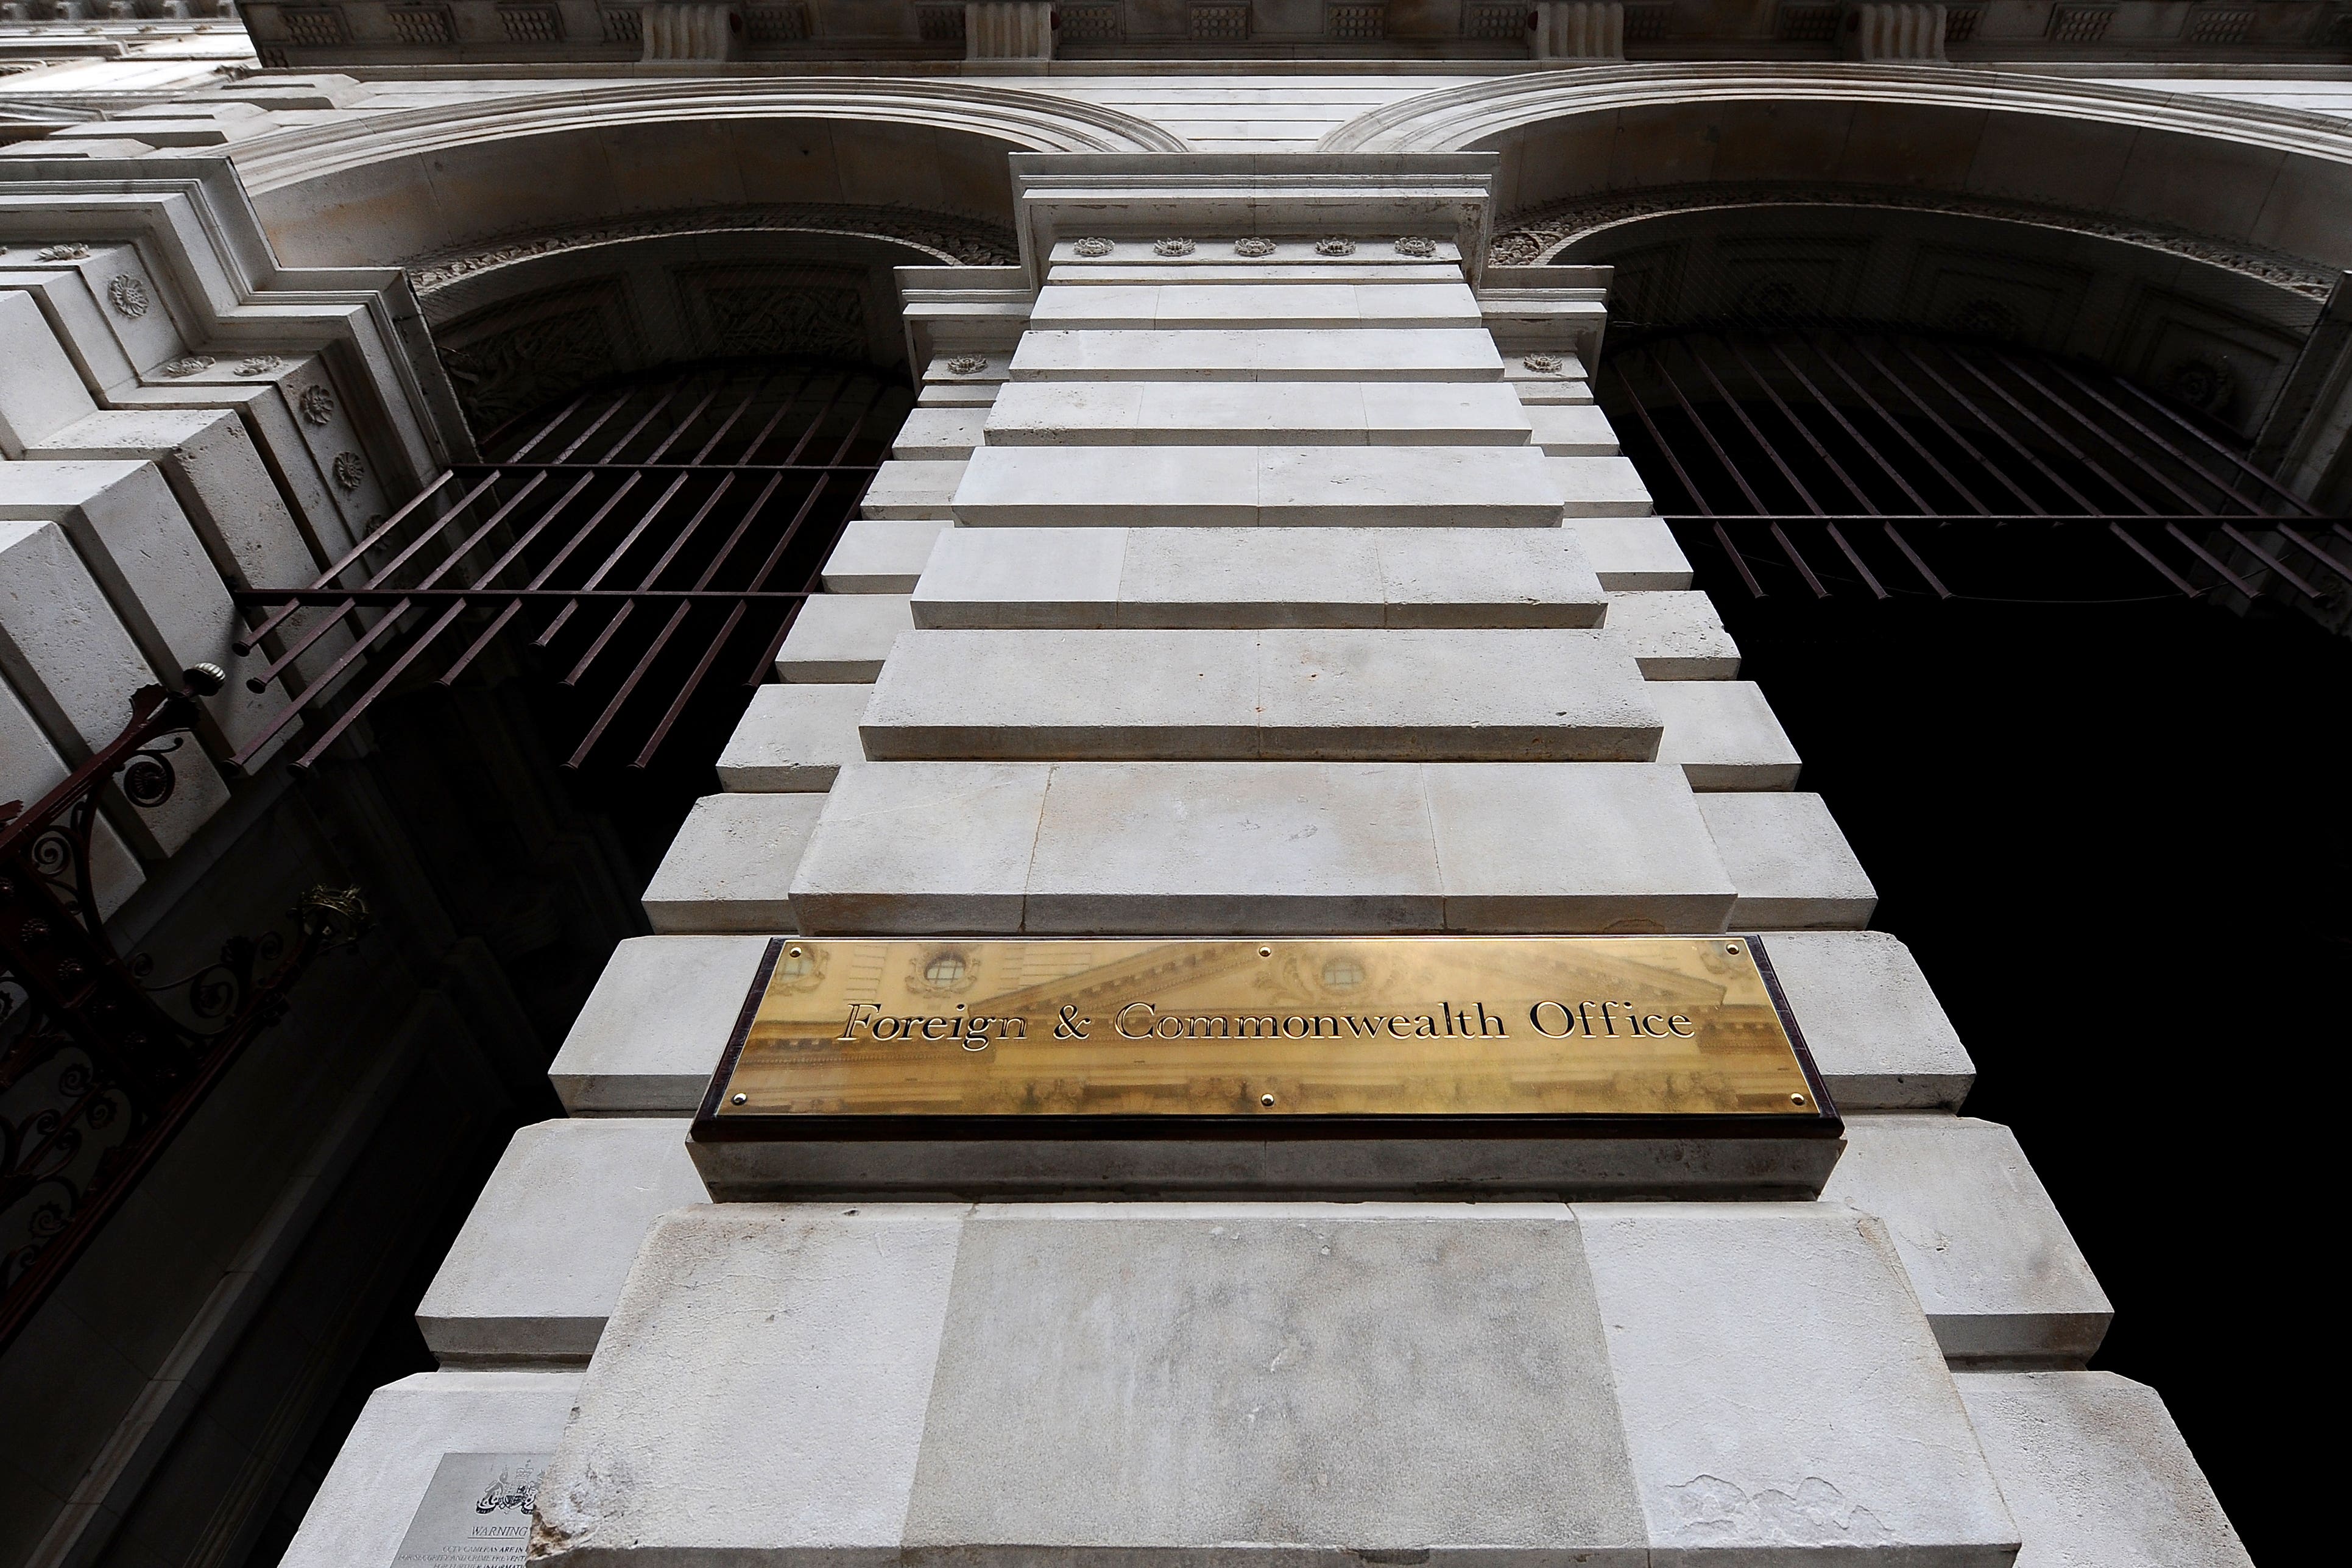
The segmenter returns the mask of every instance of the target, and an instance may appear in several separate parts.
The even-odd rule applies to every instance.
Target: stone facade
[[[1808,214],[1811,269],[1854,264],[1853,312],[1918,326],[1995,320],[2175,393],[2323,508],[2351,501],[2352,92],[2340,6],[1601,5],[255,5],[251,56],[233,27],[7,12],[0,46],[0,798],[36,797],[111,734],[133,689],[204,659],[247,676],[213,701],[170,813],[108,806],[110,908],[202,882],[232,904],[267,879],[218,860],[287,791],[278,694],[325,676],[352,634],[236,654],[236,590],[315,574],[472,454],[475,431],[615,374],[734,354],[809,354],[892,370],[918,403],[635,909],[613,914],[610,858],[545,833],[611,955],[551,1063],[448,1042],[446,908],[416,900],[407,958],[367,1089],[318,1110],[341,1135],[250,1183],[299,1240],[308,1184],[365,1148],[385,1076],[437,1051],[461,1100],[556,1096],[566,1114],[515,1134],[415,1310],[440,1370],[389,1383],[358,1417],[283,1559],[299,1568],[391,1568],[448,1455],[507,1456],[539,1475],[529,1554],[550,1563],[1268,1561],[1766,1562],[2236,1563],[2246,1556],[2154,1392],[2087,1367],[2114,1310],[2014,1136],[1959,1112],[1975,1068],[1833,818],[1593,393],[1609,332],[1753,280],[1754,214]],[[762,1201],[684,1146],[767,935],[1758,932],[1846,1129],[1819,1201],[1538,1199],[1332,1203],[1309,1182],[1260,1204],[1150,1189],[1128,1202],[923,1202],[935,1171],[879,1162],[835,1201]],[[143,1488],[242,1329],[184,1290],[100,1335],[138,1375],[80,1376],[66,1308],[0,1359],[0,1398],[89,1406],[58,1458],[16,1464],[0,1550],[50,1564],[125,1560]],[[289,1136],[257,1086],[194,1143]],[[220,1278],[268,1268],[214,1237]]]

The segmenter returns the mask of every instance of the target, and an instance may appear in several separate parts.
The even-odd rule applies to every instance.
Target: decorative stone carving
[[[1272,255],[1276,248],[1275,242],[1262,237],[1246,237],[1234,242],[1234,250],[1236,255],[1248,258],[1260,258]]]
[[[1346,257],[1354,254],[1356,247],[1354,241],[1339,237],[1331,237],[1317,241],[1315,247],[1317,254],[1327,257],[1337,258]]]
[[[240,376],[252,377],[269,374],[282,367],[284,361],[278,356],[270,354],[259,354],[243,360],[234,368],[234,374]]]
[[[1436,254],[1436,244],[1431,237],[1421,236],[1408,236],[1398,238],[1393,244],[1396,253],[1411,258],[1426,259]]]
[[[336,456],[331,466],[332,478],[337,486],[347,492],[356,491],[363,481],[365,471],[363,461],[356,452],[345,451]]]
[[[810,283],[780,287],[770,279],[737,280],[742,275],[731,272],[688,281],[708,320],[710,335],[727,353],[740,354],[800,354],[832,359],[856,359],[870,352],[864,305],[857,289],[823,287]]]
[[[593,303],[568,309],[555,309],[516,325],[467,340],[457,331],[440,339],[440,357],[476,429],[486,430],[541,405],[558,394],[615,373],[623,365],[606,334],[603,315]]]
[[[1561,362],[1555,356],[1540,353],[1526,354],[1522,360],[1523,368],[1537,374],[1555,374],[1561,369]]]
[[[737,58],[744,35],[744,21],[740,5],[703,0],[666,0],[640,7],[640,33],[644,61],[722,61]]]
[[[1619,0],[1540,0],[1528,12],[1532,22],[1529,38],[1531,54],[1538,61],[1619,59],[1624,58],[1625,7]]]
[[[1076,254],[1083,258],[1097,258],[1110,255],[1115,247],[1113,242],[1107,238],[1096,237],[1082,238],[1076,241],[1073,247]]]
[[[863,235],[892,240],[922,251],[949,265],[987,266],[1016,264],[1018,251],[1011,235],[969,220],[879,208],[814,205],[804,205],[691,210],[605,222],[493,241],[485,247],[426,258],[410,268],[410,284],[424,295],[475,273],[565,251],[631,239],[685,234],[802,230],[834,235]]]
[[[322,384],[313,384],[301,391],[297,399],[299,412],[305,422],[314,426],[323,426],[331,423],[335,408],[335,400],[331,390]]]
[[[2283,254],[2226,245],[2184,230],[2125,222],[2057,206],[1930,193],[1899,187],[1727,182],[1662,186],[1582,198],[1519,216],[1507,227],[1500,225],[1488,251],[1488,265],[1515,266],[1544,263],[1579,240],[1615,225],[1667,214],[1730,207],[1812,205],[1901,209],[2038,225],[2185,256],[2317,299],[2326,299],[2335,277]]]
[[[965,7],[966,58],[971,60],[1041,66],[1053,58],[1055,25],[1051,0],[971,0]]]
[[[1944,60],[1947,10],[1941,4],[1872,4],[1853,5],[1842,43],[1849,57],[1865,60]]]
[[[210,368],[216,363],[213,356],[197,354],[180,357],[171,361],[160,367],[160,374],[170,378],[183,378],[194,375]]]
[[[110,280],[107,289],[108,300],[117,313],[127,319],[143,318],[151,307],[151,300],[145,286],[136,276],[126,273],[118,275]]]
[[[1153,247],[1155,254],[1167,258],[1180,258],[1192,254],[1196,245],[1190,238],[1170,237],[1155,241]]]
[[[79,243],[64,243],[47,247],[36,253],[37,260],[47,262],[62,262],[87,258],[91,253],[89,245]]]
[[[950,359],[946,365],[950,372],[959,375],[977,374],[987,368],[988,362],[984,357],[971,355],[961,355]]]

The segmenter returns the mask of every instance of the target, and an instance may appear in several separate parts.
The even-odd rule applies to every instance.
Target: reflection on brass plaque
[[[778,940],[772,943],[698,1123],[698,1138],[854,1135],[878,1118],[916,1137],[937,1119],[984,1119],[1036,1137],[1056,1123],[1083,1137],[1099,1118],[1131,1132],[1210,1123],[1326,1119],[1360,1126],[1393,1119],[1663,1118],[1837,1126],[1750,937],[1405,937],[1215,940]]]

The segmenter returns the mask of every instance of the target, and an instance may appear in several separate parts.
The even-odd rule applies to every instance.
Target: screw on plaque
[[[741,1105],[748,1102],[748,1094],[738,1092],[731,1097],[731,1104]]]
[[[1271,1092],[1261,1096],[1261,1103],[1263,1107],[1271,1108],[1276,1104],[1276,1098]]]

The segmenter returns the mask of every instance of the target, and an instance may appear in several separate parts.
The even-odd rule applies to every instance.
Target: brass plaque
[[[1751,937],[1528,937],[1173,940],[778,940],[772,942],[697,1124],[698,1138],[856,1135],[856,1124],[887,1119],[898,1135],[945,1134],[948,1118],[1016,1124],[1030,1137],[1058,1121],[1074,1136],[1114,1121],[1148,1136],[1177,1133],[1177,1121],[1365,1123],[1435,1119],[1682,1119],[1836,1130],[1836,1120],[1769,976],[1769,957]]]

